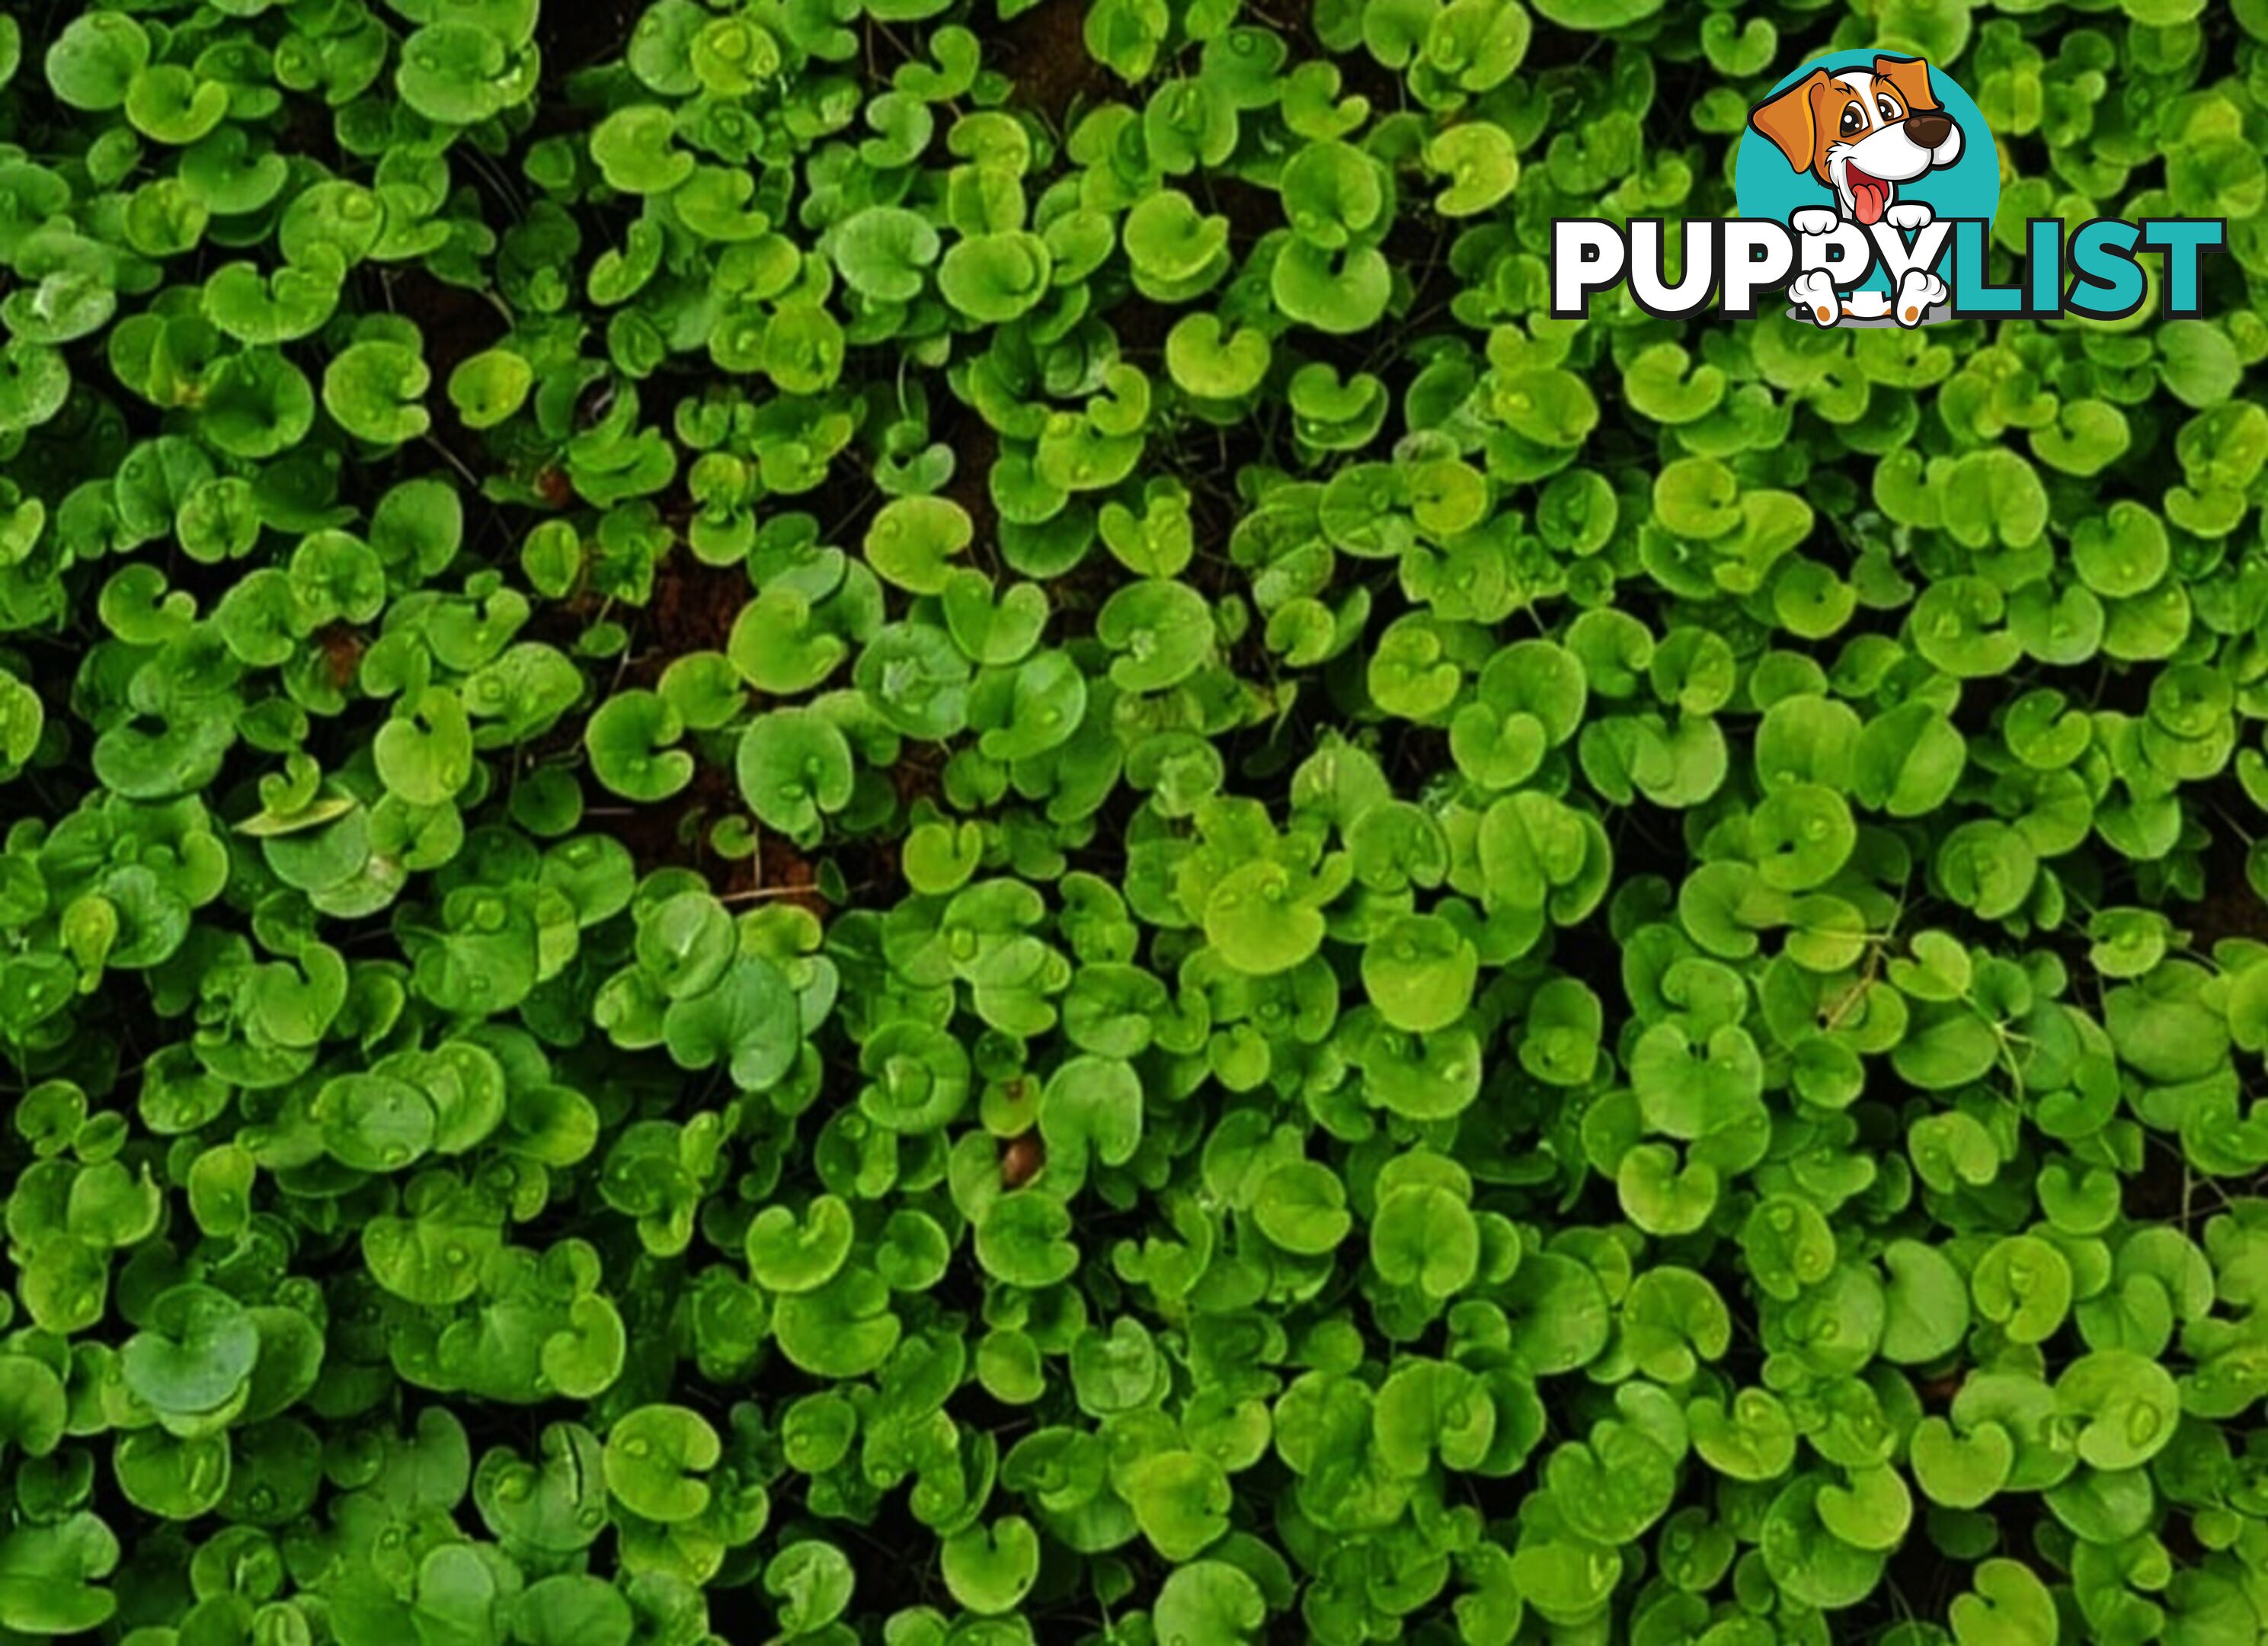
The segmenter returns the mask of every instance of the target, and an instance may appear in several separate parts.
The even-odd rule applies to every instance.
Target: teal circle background
[[[1962,153],[1954,166],[1933,170],[1898,189],[1898,199],[1921,201],[1939,218],[1977,218],[1991,220],[1996,214],[1999,194],[1999,164],[1992,137],[1973,99],[1933,62],[1928,65],[1932,89],[1962,132]],[[1834,195],[1808,172],[1797,173],[1771,141],[1745,124],[1734,167],[1736,207],[1742,218],[1771,218],[1786,224],[1795,210],[1808,206],[1837,207]],[[1869,69],[1875,55],[1903,56],[1899,53],[1853,48],[1808,59],[1778,80],[1761,102],[1791,86],[1819,67],[1835,72],[1852,68]],[[1887,280],[1877,269],[1860,287],[1887,290]],[[1940,274],[1952,252],[1950,239],[1936,267]]]

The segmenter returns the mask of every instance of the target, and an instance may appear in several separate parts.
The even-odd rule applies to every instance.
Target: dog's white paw
[[[1918,230],[1928,226],[1933,220],[1933,213],[1927,204],[1917,202],[1905,202],[1891,204],[1884,213],[1884,218],[1894,228],[1903,232]]]
[[[1823,269],[1813,269],[1801,274],[1790,283],[1788,289],[1790,299],[1802,315],[1822,326],[1833,324],[1840,317],[1842,304],[1830,275]]]
[[[1797,209],[1790,216],[1790,225],[1798,234],[1825,235],[1833,233],[1838,221],[1837,212],[1827,208],[1808,207]]]
[[[1893,317],[1903,326],[1910,327],[1918,324],[1931,307],[1946,301],[1948,288],[1942,280],[1926,269],[1909,269],[1899,282]]]

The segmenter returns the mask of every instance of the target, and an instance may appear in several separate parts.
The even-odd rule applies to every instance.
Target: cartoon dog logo
[[[1818,68],[1751,111],[1749,124],[1781,151],[1796,173],[1811,174],[1828,192],[1834,204],[1798,209],[1788,222],[1799,234],[1825,234],[1844,219],[1868,231],[1880,222],[1899,231],[1919,231],[1934,220],[1931,207],[1917,199],[1900,199],[1899,188],[1956,162],[1962,151],[1962,131],[1933,90],[1929,65],[1921,59],[1875,55],[1871,70]],[[1893,299],[1876,292],[1858,292],[1845,304],[1829,271],[1812,269],[1789,284],[1791,299],[1822,325],[1834,324],[1837,318],[1876,319],[1887,309],[1901,325],[1915,325],[1948,296],[1942,279],[1917,268],[1903,276]]]

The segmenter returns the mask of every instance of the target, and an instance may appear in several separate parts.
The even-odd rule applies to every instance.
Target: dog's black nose
[[[1924,111],[1909,114],[1904,123],[1909,136],[1918,145],[1933,151],[1945,144],[1954,129],[1954,122],[1941,112]]]

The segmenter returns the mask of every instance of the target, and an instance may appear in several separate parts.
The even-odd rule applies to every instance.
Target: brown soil
[[[1038,4],[983,35],[986,65],[1002,70],[1014,84],[1010,104],[1038,114],[1058,133],[1066,132],[1085,107],[1124,92],[1126,88],[1108,68],[1088,56],[1084,40],[1085,5],[1075,0],[1041,0]]]
[[[641,874],[666,867],[688,867],[704,874],[719,890],[741,889],[740,882],[753,887],[756,876],[753,860],[727,863],[708,847],[708,827],[718,816],[740,808],[740,800],[730,773],[714,764],[702,762],[687,788],[662,801],[620,808],[601,808],[595,820],[629,848]]]
[[[818,889],[816,866],[784,838],[769,832],[763,837],[755,865],[756,871],[748,890],[777,895],[777,900],[801,908],[822,919],[831,912],[828,900]]]
[[[816,867],[782,836],[761,830],[756,853],[728,860],[711,846],[710,831],[719,819],[747,813],[734,778],[724,764],[696,748],[696,771],[687,789],[664,801],[630,808],[604,818],[607,828],[627,845],[641,873],[662,867],[688,867],[703,875],[720,897],[749,902],[774,897],[824,917],[829,906],[817,889]],[[751,589],[741,566],[715,567],[696,558],[681,545],[666,555],[657,572],[652,600],[637,620],[641,649],[622,668],[620,684],[652,688],[672,661],[699,651],[724,651],[733,625]]]
[[[657,568],[654,587],[640,633],[652,649],[634,668],[652,663],[656,678],[670,661],[695,651],[724,651],[735,620],[753,592],[743,566],[714,566],[700,560],[681,545],[666,555]]]
[[[641,875],[663,867],[685,867],[702,874],[719,893],[746,890],[758,883],[755,858],[727,860],[712,850],[709,838],[711,826],[724,816],[745,811],[731,772],[722,765],[702,758],[696,751],[694,778],[685,789],[666,800],[617,808],[601,808],[594,819],[605,830],[621,839],[629,849]]]
[[[902,806],[909,808],[917,800],[937,801],[942,793],[942,772],[949,752],[944,744],[909,741],[903,747],[898,761],[888,770],[888,778]]]
[[[746,813],[733,775],[721,764],[703,760],[687,788],[666,801],[639,806],[601,808],[591,821],[625,845],[641,875],[666,867],[687,868],[703,875],[718,896],[736,904],[779,900],[825,919],[831,907],[818,888],[817,866],[784,837],[762,830],[756,853],[732,860],[717,853],[710,843],[711,830],[720,818]]]
[[[326,673],[333,687],[344,691],[354,680],[367,644],[360,631],[342,618],[314,632],[311,643],[321,652],[326,666]]]
[[[2240,938],[2268,943],[2268,906],[2252,889],[2240,862],[2232,874],[2211,874],[2203,899],[2184,908],[2176,905],[2167,912],[2191,934],[2191,947],[2199,953],[2209,955],[2215,944],[2228,938]]]
[[[1152,368],[1162,359],[1167,336],[1183,313],[1130,291],[1122,299],[1100,312],[1114,334],[1122,356]]]

